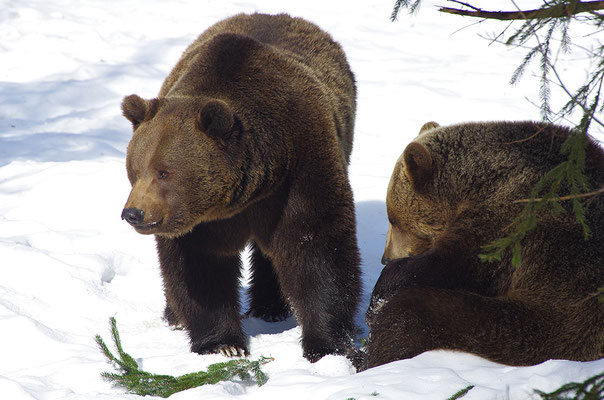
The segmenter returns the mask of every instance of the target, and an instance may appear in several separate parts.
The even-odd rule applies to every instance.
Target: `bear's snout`
[[[135,227],[142,224],[144,219],[145,214],[144,211],[136,208],[125,208],[121,215],[122,220],[126,220],[129,224]]]

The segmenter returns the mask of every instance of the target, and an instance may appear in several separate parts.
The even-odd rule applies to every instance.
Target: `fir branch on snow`
[[[547,393],[537,390],[534,391],[540,396],[542,400],[600,400],[604,398],[604,372],[587,379],[587,380],[577,383],[575,382],[566,384],[551,393]]]
[[[261,366],[273,360],[273,358],[263,357],[256,361],[252,361],[245,359],[237,359],[210,365],[207,370],[175,377],[168,375],[155,374],[140,370],[135,360],[127,353],[123,349],[116,324],[116,320],[112,317],[110,321],[112,336],[119,358],[113,355],[99,334],[95,338],[97,343],[103,353],[119,372],[111,373],[107,372],[102,374],[103,378],[119,386],[126,388],[129,392],[143,396],[152,395],[166,398],[177,392],[207,384],[213,384],[231,379],[237,376],[241,379],[252,379],[260,386],[266,382],[267,378],[261,370]]]

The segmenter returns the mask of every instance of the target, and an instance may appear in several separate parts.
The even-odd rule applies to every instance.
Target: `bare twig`
[[[463,2],[456,0],[448,0],[451,2],[459,4],[463,6],[465,6],[472,9],[476,11],[482,12],[483,10],[468,3]]]
[[[546,200],[553,201],[562,201],[589,197],[598,195],[604,193],[604,187],[597,190],[591,192],[575,195],[571,195],[551,198]],[[541,198],[535,198],[533,199],[523,199],[517,200],[513,202],[515,204],[520,203],[539,202],[545,199]]]
[[[474,17],[489,19],[506,20],[518,20],[539,19],[568,17],[581,13],[594,11],[604,9],[604,1],[596,1],[578,2],[573,5],[569,4],[565,4],[525,11],[486,11],[459,1],[451,0],[455,3],[471,8],[471,10],[467,10],[447,7],[441,7],[438,11],[446,13]]]

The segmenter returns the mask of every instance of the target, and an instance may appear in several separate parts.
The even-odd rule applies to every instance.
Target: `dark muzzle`
[[[130,225],[135,226],[141,225],[143,223],[145,212],[144,211],[136,208],[125,208],[122,213],[121,216],[122,219],[127,221]]]

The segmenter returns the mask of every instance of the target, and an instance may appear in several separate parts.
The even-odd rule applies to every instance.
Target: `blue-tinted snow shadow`
[[[61,80],[41,82],[14,83],[0,82],[0,167],[16,160],[27,160],[40,162],[65,161],[90,159],[106,156],[124,156],[124,151],[131,134],[127,121],[120,121],[120,103],[121,99],[117,93],[103,87],[102,81],[108,77],[83,80]],[[118,72],[107,73],[111,75]]]
[[[164,68],[174,62],[168,55],[183,51],[190,38],[169,38],[149,41],[121,64],[110,64],[103,61],[83,63],[72,73],[53,75],[44,79],[20,83],[10,82],[0,82],[0,167],[16,160],[26,160],[42,162],[81,160],[110,156],[124,157],[126,148],[132,133],[131,124],[121,115],[120,102],[125,95],[136,93],[146,96],[155,94],[169,71]],[[74,58],[79,62],[75,53]]]
[[[384,248],[388,224],[385,201],[379,201],[361,201],[356,203],[357,231],[358,242],[362,260],[361,261],[363,289],[360,302],[359,309],[356,316],[355,321],[359,329],[358,337],[367,337],[368,332],[368,328],[365,322],[365,314],[368,307],[372,290],[382,270],[381,260]]]
[[[365,314],[369,304],[371,292],[380,274],[382,267],[380,262],[383,251],[387,226],[386,207],[384,201],[364,201],[356,203],[357,229],[357,237],[362,258],[363,288],[359,308],[354,320],[359,328],[358,337],[367,337],[368,329],[365,323]],[[291,317],[284,321],[276,322],[268,322],[255,318],[247,318],[243,320],[244,331],[252,337],[259,334],[273,334],[282,333],[298,325],[295,319]],[[247,304],[247,296],[242,289],[243,305]]]
[[[261,319],[255,318],[245,318],[242,322],[244,331],[247,335],[251,336],[255,336],[261,334],[278,334],[284,332],[293,328],[298,325],[296,321],[292,316],[283,321],[273,322],[267,322]]]
[[[40,162],[63,162],[75,160],[84,160],[107,156],[124,157],[125,144],[117,147],[115,141],[104,141],[97,136],[106,132],[97,132],[91,131],[85,134],[74,134],[55,132],[48,132],[4,138],[0,137],[0,167],[16,160],[28,160]]]

